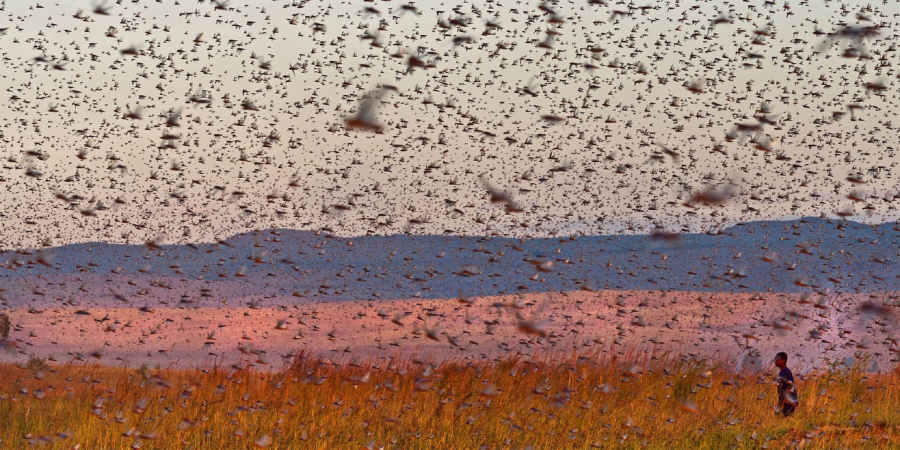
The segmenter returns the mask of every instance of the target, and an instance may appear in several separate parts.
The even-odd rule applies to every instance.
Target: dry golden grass
[[[802,445],[814,448],[896,448],[900,439],[900,373],[867,374],[858,369],[822,371],[798,378],[801,402],[796,415],[787,419],[774,415],[775,388],[771,374],[736,374],[715,363],[621,354],[619,361],[597,355],[539,360],[511,359],[487,363],[445,362],[329,361],[304,355],[283,370],[266,372],[231,367],[188,370],[125,369],[97,366],[47,366],[35,359],[27,367],[0,365],[0,418],[0,447],[25,448],[32,444],[42,448],[247,448],[298,449],[424,448],[461,449],[494,448],[788,448]]]

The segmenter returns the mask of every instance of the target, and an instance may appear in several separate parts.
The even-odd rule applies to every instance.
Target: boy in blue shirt
[[[778,383],[778,408],[785,417],[792,415],[796,408],[798,401],[797,391],[793,375],[790,369],[786,367],[787,355],[785,352],[778,352],[774,361],[776,366],[780,371],[777,379]]]

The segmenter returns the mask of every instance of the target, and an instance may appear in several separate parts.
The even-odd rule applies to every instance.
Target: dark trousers
[[[796,405],[793,405],[788,403],[784,403],[783,402],[781,411],[782,415],[786,417],[791,416],[794,412],[796,408]]]

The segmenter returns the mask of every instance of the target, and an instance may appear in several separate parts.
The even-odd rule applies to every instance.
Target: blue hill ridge
[[[896,262],[900,248],[900,228],[894,223],[871,225],[833,219],[803,218],[789,221],[766,221],[738,224],[714,234],[673,234],[586,236],[531,239],[425,235],[404,235],[341,237],[324,232],[278,229],[240,234],[213,244],[149,246],[102,243],[75,244],[37,250],[0,253],[0,277],[8,278],[79,274],[107,274],[133,277],[220,280],[258,284],[262,292],[328,300],[502,295],[514,293],[612,289],[726,292],[803,292],[817,290],[873,292],[896,290],[899,274]]]

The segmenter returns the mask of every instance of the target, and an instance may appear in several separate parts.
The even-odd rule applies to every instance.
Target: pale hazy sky
[[[2,248],[15,248],[95,240],[137,243],[162,235],[164,243],[210,241],[255,228],[327,228],[344,235],[397,232],[526,235],[651,231],[654,226],[695,231],[733,222],[846,212],[861,221],[897,220],[893,197],[900,189],[894,177],[896,130],[895,16],[900,6],[849,2],[678,2],[593,5],[583,1],[548,3],[542,12],[539,2],[416,2],[421,14],[398,9],[408,2],[232,1],[221,11],[208,1],[108,1],[108,16],[91,11],[101,3],[8,1],[0,23],[6,108],[2,109]],[[389,84],[376,115],[385,133],[345,129],[345,120],[379,84]],[[829,46],[823,33],[880,25],[875,37],[858,42],[837,39]],[[762,124],[754,117],[765,102],[771,107],[770,122],[760,130],[728,141],[725,136],[739,124]],[[507,214],[502,203],[490,203],[479,173],[496,188],[507,191],[523,211]],[[682,205],[702,191],[722,191],[730,184],[734,195],[722,205]],[[181,110],[179,127],[165,127],[169,110]],[[432,67],[408,69],[411,55],[421,51],[420,60]],[[125,119],[128,108],[142,107],[142,120]],[[163,133],[181,136],[165,148]],[[189,101],[205,91],[209,104]],[[676,151],[677,159],[661,152],[661,144]],[[546,48],[547,29],[558,34]],[[752,146],[770,141],[768,153]]]

